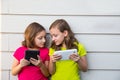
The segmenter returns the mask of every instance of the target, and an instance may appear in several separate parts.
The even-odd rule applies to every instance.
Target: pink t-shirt
[[[23,69],[19,72],[18,76],[18,80],[48,80],[48,78],[43,75],[39,67],[35,66],[27,66],[23,67]],[[29,49],[25,47],[19,47],[15,52],[13,56],[19,61],[23,58],[24,58],[24,56],[25,50]],[[49,51],[48,48],[40,48],[40,57],[42,60],[44,64],[45,61],[49,61],[49,54],[48,56]]]

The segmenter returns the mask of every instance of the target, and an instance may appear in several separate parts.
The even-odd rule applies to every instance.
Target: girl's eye
[[[46,39],[46,37],[41,37],[37,39],[40,39],[38,40]]]
[[[57,35],[51,35],[51,37],[57,37]]]
[[[54,37],[57,37],[57,35],[54,35]]]
[[[37,39],[41,40],[43,38],[41,37]]]

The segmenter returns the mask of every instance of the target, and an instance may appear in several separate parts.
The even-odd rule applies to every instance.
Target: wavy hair
[[[64,38],[64,41],[66,45],[67,49],[74,49],[74,48],[78,49],[76,44],[74,43],[78,43],[78,41],[74,36],[74,34],[71,29],[68,23],[63,19],[57,19],[56,21],[52,23],[49,29],[50,30],[52,28],[58,27],[56,28],[60,30],[59,31],[63,33],[65,30],[69,32],[68,33],[67,37]],[[58,46],[54,44],[56,43],[52,42],[51,47],[56,50],[60,50],[60,49],[62,46],[62,44],[58,45]]]
[[[35,43],[34,40],[37,34],[42,31],[44,30],[45,32],[45,28],[43,26],[36,22],[32,22],[34,23],[29,24],[26,29],[24,33],[24,41],[22,41],[22,46],[24,46],[30,48],[34,48],[35,47]]]

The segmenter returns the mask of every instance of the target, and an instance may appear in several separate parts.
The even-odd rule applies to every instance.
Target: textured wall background
[[[31,23],[32,22],[38,22],[43,25],[44,25],[48,33],[49,33],[48,29],[51,23],[55,20],[59,18],[63,18],[63,19],[67,20],[79,41],[84,44],[86,48],[88,53],[87,57],[89,66],[88,68],[89,68],[88,72],[83,72],[81,73],[82,77],[82,80],[120,80],[120,62],[119,64],[120,58],[120,0],[68,0],[1,0],[1,12],[0,16],[2,16],[1,21],[1,32],[0,30],[1,38],[0,36],[1,44],[0,50],[1,58],[1,80],[16,80],[17,78],[16,76],[12,76],[10,72],[13,59],[12,55],[16,48],[20,46],[23,39],[23,33],[27,25]]]

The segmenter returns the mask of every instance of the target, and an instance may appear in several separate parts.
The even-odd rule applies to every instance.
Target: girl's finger
[[[38,60],[40,60],[40,56],[38,54],[37,56]]]

